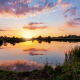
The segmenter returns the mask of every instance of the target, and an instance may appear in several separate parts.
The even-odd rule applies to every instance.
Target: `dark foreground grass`
[[[48,66],[48,61],[45,65],[44,68],[40,70],[36,70],[23,72],[17,72],[4,70],[0,70],[0,80],[80,80],[80,47],[76,46],[75,48],[70,50],[69,52],[65,54],[65,60],[63,64],[62,65],[58,64],[54,70],[53,67],[49,65]]]

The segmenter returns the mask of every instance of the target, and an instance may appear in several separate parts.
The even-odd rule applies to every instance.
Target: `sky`
[[[49,36],[53,37],[69,35],[71,34],[72,35],[79,35],[80,37],[80,0],[0,0],[0,36],[6,36],[11,37],[13,36],[18,37],[22,37],[27,38],[36,37],[41,35],[42,37]]]

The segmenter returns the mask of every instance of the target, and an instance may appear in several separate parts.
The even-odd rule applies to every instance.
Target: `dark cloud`
[[[19,72],[20,70],[21,72],[28,71],[38,69],[40,69],[44,67],[40,64],[39,64],[36,62],[24,60],[16,60],[14,61],[3,61],[5,62],[0,61],[1,65],[0,63],[0,69],[8,70],[15,71]]]
[[[48,1],[47,0],[43,1],[44,6],[43,4],[43,6],[38,5],[40,6],[36,5],[38,6],[33,5],[31,6],[28,4],[32,1],[30,0],[0,0],[0,14],[4,16],[5,15],[6,16],[10,16],[21,17],[25,16],[29,14],[37,14],[39,11],[39,13],[44,11],[53,9],[56,5],[56,3],[52,2],[53,3],[48,3]]]

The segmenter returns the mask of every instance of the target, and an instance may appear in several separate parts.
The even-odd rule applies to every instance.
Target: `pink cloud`
[[[79,25],[80,23],[80,18],[74,18],[74,19],[67,22],[66,23],[67,26],[70,27],[75,27]]]
[[[66,7],[70,6],[70,4],[66,2],[62,2],[60,3],[61,7]]]
[[[31,0],[1,0],[0,3],[0,14],[4,16],[10,16],[21,17],[25,16],[29,14],[37,14],[39,12],[40,13],[44,11],[53,9],[56,5],[56,3],[52,2],[53,3],[48,3],[47,0],[44,2],[43,1],[44,4],[41,8],[40,4],[39,6],[35,5],[29,6],[29,2],[30,4]]]
[[[75,26],[80,24],[79,23],[72,21],[68,21],[70,22],[66,22],[66,25],[69,27],[77,27]]]
[[[67,15],[64,15],[64,18],[67,18]]]
[[[67,7],[71,5],[72,4],[67,3],[66,1],[58,0],[58,4],[59,3],[61,7]]]

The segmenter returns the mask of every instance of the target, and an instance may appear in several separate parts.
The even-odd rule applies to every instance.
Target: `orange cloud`
[[[58,0],[58,4],[59,3],[63,0]]]

